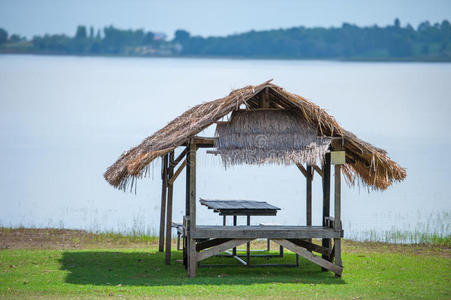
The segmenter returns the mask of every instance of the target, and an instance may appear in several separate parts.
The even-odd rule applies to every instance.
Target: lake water
[[[323,61],[132,58],[0,55],[0,205],[0,226],[21,226],[79,228],[97,231],[158,231],[161,186],[159,161],[154,164],[152,177],[139,181],[137,194],[125,193],[112,188],[103,178],[103,173],[124,151],[135,145],[187,109],[199,103],[225,96],[233,89],[274,78],[274,83],[311,100],[327,110],[346,128],[365,140],[387,150],[391,158],[407,169],[407,179],[383,192],[368,193],[364,188],[343,186],[342,215],[346,237],[363,239],[369,231],[380,234],[388,230],[433,231],[451,234],[451,200],[449,187],[451,183],[451,63],[364,63]],[[254,218],[253,222],[276,222],[282,224],[305,224],[305,180],[296,167],[270,166],[224,168],[219,160],[201,151],[198,156],[198,197],[256,199],[268,202],[282,208],[277,217]],[[184,173],[175,184],[174,221],[181,221],[184,209]],[[321,189],[319,177],[315,177],[313,196],[313,222],[318,225],[321,220]],[[198,205],[198,224],[221,224],[219,216]],[[214,133],[210,128],[205,135]]]

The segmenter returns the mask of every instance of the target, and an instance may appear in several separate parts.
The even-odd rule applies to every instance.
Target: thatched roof
[[[263,108],[250,110],[242,109],[232,112],[230,121],[217,123],[215,135],[217,139],[216,144],[217,150],[213,152],[220,155],[225,166],[244,164],[263,164],[267,163],[278,164],[316,164],[328,151],[331,139],[327,137],[319,137],[316,127],[306,121],[302,114],[298,110],[274,108]]]
[[[350,132],[342,128],[333,117],[320,107],[300,96],[287,92],[280,87],[268,81],[256,86],[248,86],[233,91],[226,97],[197,105],[179,116],[163,128],[144,140],[141,144],[123,153],[117,161],[107,169],[104,175],[105,179],[113,186],[125,190],[128,186],[133,184],[136,179],[146,175],[150,163],[155,159],[170,152],[179,146],[185,143],[192,137],[230,113],[237,110],[242,106],[252,109],[261,107],[262,102],[266,102],[264,107],[297,110],[307,122],[316,128],[320,136],[341,138],[345,149],[347,162],[342,169],[350,184],[361,183],[369,188],[384,190],[396,181],[402,181],[406,176],[406,171],[388,157],[386,151],[376,147],[358,138]]]

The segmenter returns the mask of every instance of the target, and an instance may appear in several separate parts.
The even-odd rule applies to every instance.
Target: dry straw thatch
[[[298,112],[308,124],[316,128],[319,136],[328,137],[341,137],[346,154],[347,162],[342,169],[350,184],[360,183],[372,189],[383,190],[390,186],[393,182],[402,181],[406,176],[406,170],[388,157],[386,152],[358,138],[350,132],[342,128],[333,117],[320,107],[298,95],[287,92],[280,87],[268,81],[256,86],[248,86],[232,91],[228,96],[195,106],[176,118],[163,128],[144,140],[141,144],[123,153],[117,161],[107,169],[104,175],[105,179],[113,186],[124,190],[129,186],[133,186],[135,180],[147,174],[149,164],[155,159],[170,152],[179,146],[185,143],[192,137],[230,113],[239,110],[242,105],[249,109],[254,109],[262,107],[262,102],[266,102],[265,107],[277,109],[286,109]]]
[[[304,163],[317,164],[318,158],[322,158],[328,150],[331,139],[326,137],[318,137],[317,130],[312,124],[307,123],[302,115],[297,110],[277,109],[238,110],[233,112],[229,122],[222,122],[217,124],[216,131],[217,140],[216,145],[217,149],[216,153],[220,154],[225,166],[243,164],[262,164],[266,163],[283,164]]]

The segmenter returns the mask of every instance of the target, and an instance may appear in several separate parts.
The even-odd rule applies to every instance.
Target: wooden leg
[[[247,250],[246,248],[247,252],[247,256],[246,258],[247,266],[249,266],[250,262],[250,242],[247,242]],[[250,215],[248,215],[247,218],[247,225],[250,226]]]
[[[237,217],[235,214],[233,217],[233,226],[237,226]],[[232,252],[235,257],[237,252],[236,250],[236,247],[234,247]]]
[[[196,277],[197,261],[196,242],[194,239],[189,239],[188,261],[188,275],[191,279],[192,278]]]
[[[330,192],[331,170],[331,162],[330,153],[326,153],[323,165],[323,175],[322,179],[323,189],[323,218],[322,222],[323,226],[326,226],[326,217],[330,217]],[[322,244],[323,248],[331,248],[331,239],[322,239]],[[323,254],[322,257],[324,259],[330,261],[330,256]],[[322,271],[328,271],[323,266]]]
[[[167,187],[167,209],[166,214],[167,212],[166,223],[166,243],[165,258],[165,262],[168,266],[170,264],[171,256],[172,234],[172,219],[173,197],[173,184],[168,182]],[[169,160],[168,177],[171,178],[174,172],[174,166],[172,165],[174,158],[174,151],[172,151],[169,156]]]
[[[342,268],[343,266],[341,255],[341,240],[340,238],[336,238],[335,240],[334,238],[334,246],[335,260],[335,264],[340,267]],[[336,277],[341,277],[341,272],[340,274],[336,274]]]
[[[187,239],[184,235],[183,240],[183,262],[185,269],[185,271],[188,267],[187,249]]]
[[[181,250],[180,249],[180,233],[177,233],[177,251]]]
[[[167,173],[168,159],[168,155],[165,155],[162,159],[162,184],[161,205],[160,221],[159,244],[159,252],[163,252],[164,250],[164,244],[165,224],[166,208],[167,186]]]
[[[167,197],[168,195],[167,204],[167,208],[166,229],[166,241],[165,258],[165,262],[168,266],[170,264],[171,256],[172,231],[172,221],[173,191],[173,186],[172,184],[168,186],[168,192]],[[171,174],[172,173],[170,169],[169,174]]]

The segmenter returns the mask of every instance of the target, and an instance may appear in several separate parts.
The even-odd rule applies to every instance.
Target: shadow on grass
[[[295,268],[281,267],[257,267],[247,268],[243,266],[235,267],[223,267],[197,268],[197,278],[187,278],[186,272],[183,265],[175,260],[182,260],[181,252],[173,252],[171,265],[164,265],[164,254],[157,252],[144,252],[82,251],[66,251],[60,261],[61,269],[69,271],[65,282],[76,284],[137,286],[168,286],[196,284],[221,285],[246,285],[262,283],[301,283],[324,284],[345,284],[344,280],[337,278],[330,272],[321,272],[320,267],[301,258],[299,267]],[[252,263],[293,263],[296,255],[289,253],[282,258],[253,258]],[[237,262],[232,258],[214,257],[205,261],[205,263],[219,263],[228,264]]]

